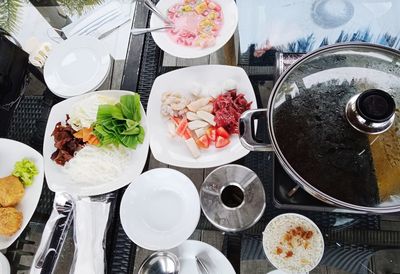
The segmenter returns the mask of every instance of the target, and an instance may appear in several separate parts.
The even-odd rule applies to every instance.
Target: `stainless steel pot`
[[[243,146],[251,151],[270,151],[274,152],[285,170],[299,185],[316,198],[334,205],[367,212],[383,213],[400,211],[400,55],[399,51],[384,47],[365,43],[348,43],[324,47],[305,56],[296,62],[279,77],[270,96],[267,108],[247,111],[240,117],[240,139]],[[266,115],[270,144],[261,143],[254,138],[254,120],[261,114]]]

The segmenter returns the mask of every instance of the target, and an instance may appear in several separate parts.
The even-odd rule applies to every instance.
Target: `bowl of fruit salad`
[[[231,0],[160,0],[157,5],[160,11],[167,16],[175,27],[160,31],[152,32],[153,39],[160,48],[171,55],[182,58],[196,58],[208,55],[216,51],[227,43],[234,33],[238,23],[238,11],[235,1]],[[155,15],[151,15],[150,27],[159,27],[167,24]]]

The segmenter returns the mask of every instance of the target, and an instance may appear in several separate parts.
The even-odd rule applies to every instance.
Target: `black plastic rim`
[[[395,112],[396,107],[394,99],[392,98],[390,94],[382,90],[376,89],[370,89],[360,94],[356,101],[356,108],[361,117],[368,121],[373,122],[380,123],[388,121],[392,117]]]

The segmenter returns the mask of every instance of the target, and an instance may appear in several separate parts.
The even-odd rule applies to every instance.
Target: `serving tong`
[[[146,7],[155,14],[168,25],[174,25],[174,23],[158,9],[154,3],[150,0],[142,0],[144,1],[143,3],[145,6]]]
[[[101,195],[86,197],[74,197],[68,193],[60,192],[56,192],[54,202],[53,211],[44,229],[41,242],[30,273],[34,274],[38,273],[43,274],[47,274],[54,273],[55,268],[70,227],[77,213],[76,211],[77,205],[81,201],[88,203],[95,203],[110,204],[111,208],[113,207],[116,196],[115,193],[110,193]],[[104,238],[109,225],[107,224],[104,231],[99,230],[97,236]],[[74,260],[70,268],[74,271],[76,264],[76,259],[79,254],[75,252]],[[79,250],[79,243],[76,236],[77,230],[74,228],[74,235],[76,248]],[[106,216],[108,224],[110,216]],[[104,258],[97,258],[100,260],[104,260]]]
[[[132,28],[130,32],[134,35],[139,35],[151,32],[165,29],[174,28],[174,23],[156,7],[154,3],[150,0],[143,0],[142,4],[148,9],[154,13],[157,16],[166,24],[165,26],[149,28]]]
[[[53,273],[56,264],[62,247],[65,241],[67,234],[72,222],[75,208],[75,202],[70,194],[62,192],[63,193],[56,193],[54,201],[53,210],[49,220],[46,225],[43,234],[44,243],[39,246],[39,256],[35,258],[33,271],[30,273]]]

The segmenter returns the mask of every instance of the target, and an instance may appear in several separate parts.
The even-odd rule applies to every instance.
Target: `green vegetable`
[[[120,97],[120,102],[115,105],[101,105],[99,106],[93,132],[100,141],[100,145],[103,146],[112,144],[117,145],[122,145],[128,148],[136,149],[137,145],[143,143],[145,133],[143,128],[140,124],[141,118],[140,94],[135,94],[133,95],[125,95]]]
[[[33,178],[39,173],[37,168],[33,162],[27,159],[22,159],[22,160],[15,163],[14,170],[11,174],[17,177],[18,177],[24,186],[28,186],[32,185],[33,181]]]

